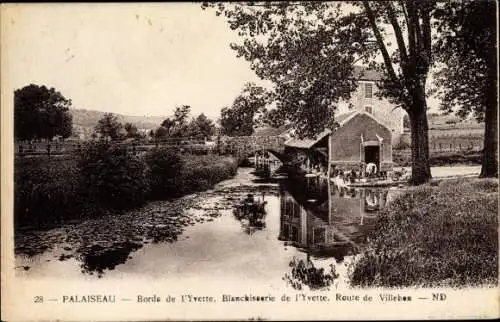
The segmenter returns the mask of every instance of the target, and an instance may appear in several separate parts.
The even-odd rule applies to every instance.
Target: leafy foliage
[[[379,82],[380,94],[408,112],[413,133],[413,183],[418,184],[430,180],[430,169],[428,163],[428,133],[426,97],[426,84],[428,72],[433,59],[431,36],[431,14],[435,6],[435,1],[408,1],[394,2],[353,1],[348,3],[342,2],[327,2],[203,3],[202,8],[215,7],[217,15],[224,14],[231,29],[236,30],[242,39],[240,43],[231,45],[239,57],[245,57],[259,77],[272,81],[275,86],[275,95],[277,107],[285,118],[295,126],[299,136],[313,136],[327,127],[334,128],[334,113],[340,99],[348,99],[357,86],[353,73],[355,63],[361,61],[382,74],[384,78]],[[391,46],[387,35],[391,30],[395,36],[397,47]]]
[[[15,137],[22,140],[35,139],[33,138],[46,139],[51,139],[56,136],[69,137],[72,133],[72,118],[69,109],[71,106],[71,100],[66,99],[61,93],[52,88],[48,88],[42,84],[42,86],[31,84],[14,91],[14,125]]]
[[[233,158],[214,155],[199,156],[187,154],[181,155],[172,151],[161,149],[153,151],[144,158],[128,154],[125,149],[111,142],[99,140],[89,142],[79,155],[73,155],[66,158],[16,158],[14,177],[15,181],[14,220],[16,229],[28,225],[37,228],[44,228],[61,224],[68,220],[78,220],[110,214],[120,214],[124,209],[140,206],[149,199],[157,199],[168,198],[206,189],[222,180],[228,179],[236,174],[237,164]]]
[[[151,151],[146,157],[146,162],[149,168],[148,174],[151,187],[152,198],[158,198],[176,195],[179,191],[178,186],[181,182],[182,178],[179,176],[183,163],[181,156],[172,150],[164,148],[159,148]]]
[[[436,83],[440,85],[440,95],[442,99],[441,109],[448,113],[455,111],[459,117],[466,118],[472,112],[479,121],[484,120],[484,109],[487,104],[488,86],[497,82],[493,79],[489,79],[488,68],[496,69],[496,65],[489,65],[496,57],[496,7],[494,1],[451,1],[438,10],[439,22],[437,26],[441,36],[435,47],[436,51],[440,51],[439,62],[444,64],[443,68],[436,74]]]
[[[95,132],[99,134],[101,139],[108,139],[116,141],[123,138],[124,136],[122,132],[123,126],[118,120],[117,116],[111,113],[106,113],[98,122],[95,128]]]
[[[257,121],[258,124],[266,124],[273,127],[278,128],[286,124],[286,120],[284,116],[279,109],[275,108],[270,108],[272,109],[266,109],[259,117]]]
[[[59,223],[66,219],[77,214],[81,215],[89,212],[89,207],[87,202],[78,198],[78,169],[74,158],[70,159],[56,158],[48,160],[44,158],[16,158],[14,169],[14,219],[15,227],[19,227],[25,225],[34,225],[38,227],[44,227],[55,223]]]
[[[126,132],[126,137],[131,138],[137,138],[141,137],[137,127],[133,124],[129,122],[128,122],[123,126]]]
[[[191,107],[187,105],[184,105],[175,107],[174,115],[173,119],[167,118],[162,122],[161,127],[165,128],[166,132],[162,130],[157,137],[165,138],[163,137],[181,137],[186,136],[188,125],[188,119],[191,109]]]
[[[81,176],[81,182],[82,186],[87,187],[88,191],[92,198],[109,207],[119,209],[125,209],[135,207],[142,204],[146,199],[148,188],[148,183],[146,175],[146,165],[144,161],[133,155],[127,152],[127,147],[100,140],[98,141],[91,141],[86,144],[82,150],[79,157],[78,164]]]
[[[393,287],[422,286],[467,286],[498,283],[498,181],[483,179],[470,180],[444,181],[437,187],[423,186],[408,192],[394,200],[378,217],[376,226],[366,248],[355,263],[350,272],[352,284],[362,286]]]
[[[498,111],[498,93],[497,88],[498,72],[497,60],[496,3],[492,1],[449,1],[437,11],[438,21],[437,26],[442,35],[436,45],[436,51],[440,52],[439,58],[444,67],[436,75],[440,95],[443,102],[441,108],[447,113],[454,111],[459,117],[464,118],[472,114],[480,121],[485,120],[485,136],[481,177],[498,177],[498,127],[497,123]]]
[[[198,191],[202,191],[211,188],[214,184],[232,177],[236,174],[238,166],[237,161],[231,157],[222,157],[214,155],[200,156],[202,155],[189,155],[185,160],[184,166],[181,172],[182,183],[178,188],[183,194]]]
[[[252,134],[258,115],[264,113],[267,105],[270,99],[270,94],[263,88],[252,83],[246,83],[241,93],[234,101],[231,107],[224,107],[221,111],[220,125],[221,125],[222,134],[233,136],[247,136]]]
[[[170,138],[176,138],[194,136],[207,138],[212,136],[216,130],[212,120],[208,119],[204,113],[202,113],[188,122],[191,109],[189,105],[183,105],[176,107],[173,118],[168,118],[164,120],[159,128],[154,131],[153,137],[159,140]]]
[[[192,119],[188,126],[187,133],[188,131],[188,136],[191,136],[208,138],[214,135],[215,131],[215,125],[212,120],[211,120],[204,115],[202,112],[198,117]]]

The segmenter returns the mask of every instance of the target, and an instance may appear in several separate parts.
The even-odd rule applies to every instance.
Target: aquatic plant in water
[[[338,278],[339,274],[335,270],[335,266],[330,263],[330,269],[326,270],[321,267],[319,268],[315,267],[313,263],[308,256],[306,261],[299,259],[299,260],[295,257],[290,261],[289,265],[292,269],[291,274],[286,273],[283,278],[290,286],[296,290],[302,290],[304,286],[308,286],[310,290],[327,290],[334,280]]]

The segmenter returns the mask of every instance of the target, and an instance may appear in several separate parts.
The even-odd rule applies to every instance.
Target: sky
[[[235,32],[231,30],[223,17],[216,17],[214,10],[202,10],[200,4],[192,3],[116,4],[26,4],[9,5],[4,12],[8,18],[2,24],[5,48],[3,69],[7,75],[7,91],[13,91],[31,83],[55,88],[72,101],[74,108],[89,109],[131,115],[165,116],[172,115],[176,105],[191,105],[193,116],[203,113],[214,119],[218,117],[222,107],[229,106],[240,92],[245,82],[251,82],[268,87],[270,84],[259,79],[243,58],[238,58],[228,44],[240,40]]]
[[[218,117],[221,107],[230,105],[241,90],[245,82],[251,81],[261,85],[267,85],[257,77],[243,58],[238,58],[228,44],[238,40],[237,34],[230,29],[224,19],[216,16],[213,10],[202,11],[200,4],[175,3],[171,4],[100,4],[94,5],[78,4],[36,4],[11,6],[6,23],[9,29],[7,60],[10,90],[15,90],[31,83],[54,87],[73,102],[73,107],[132,115],[171,115],[176,105],[191,105],[193,115],[204,113],[211,117]]]

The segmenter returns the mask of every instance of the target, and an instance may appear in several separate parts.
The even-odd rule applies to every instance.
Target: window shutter
[[[371,100],[373,93],[373,88],[371,83],[365,83],[364,88],[364,98],[370,98]]]

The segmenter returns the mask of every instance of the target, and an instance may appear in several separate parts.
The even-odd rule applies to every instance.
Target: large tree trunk
[[[481,172],[479,177],[498,177],[498,121],[497,119],[498,115],[497,92],[496,82],[497,76],[497,68],[490,68],[490,78],[488,92],[488,97],[486,98],[485,121],[485,129],[483,151]]]
[[[427,182],[432,178],[430,170],[429,161],[428,132],[428,124],[426,102],[424,91],[421,90],[413,96],[413,102],[414,106],[411,107],[409,115],[411,130],[411,138],[412,144],[411,148],[412,152],[412,169],[411,184],[416,185],[422,184]]]

